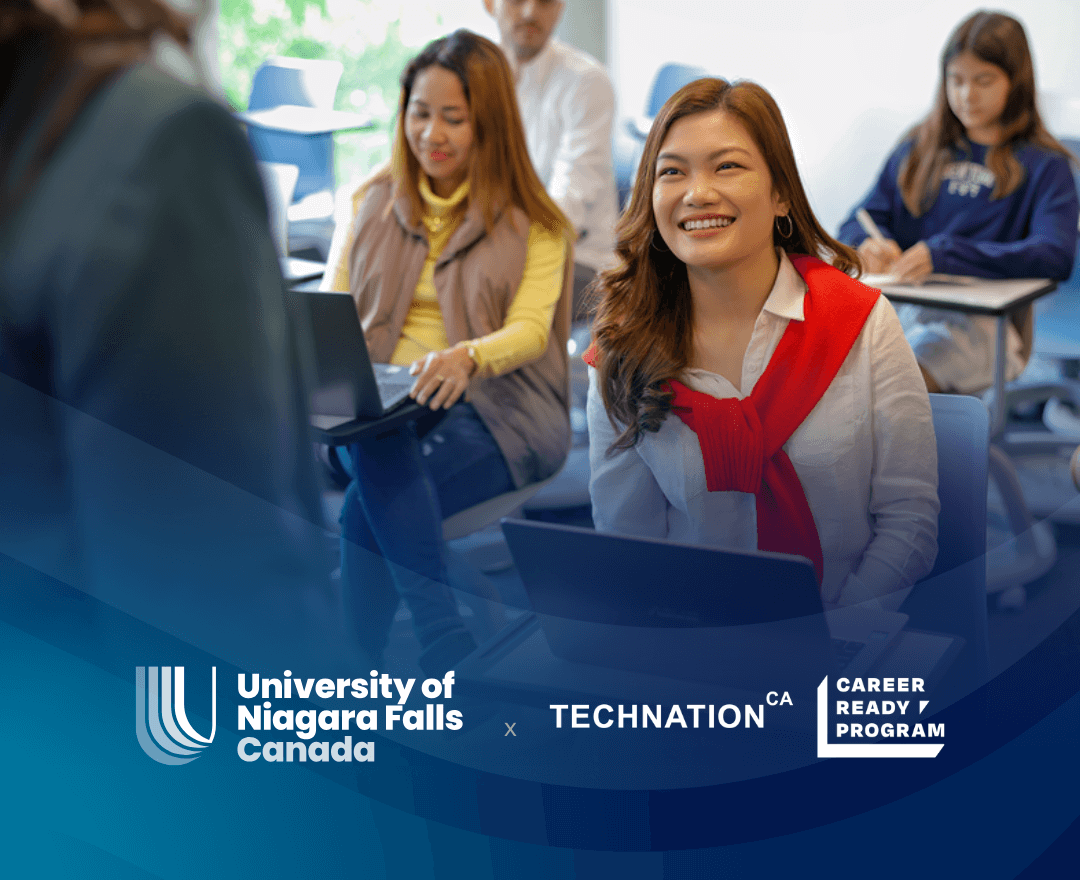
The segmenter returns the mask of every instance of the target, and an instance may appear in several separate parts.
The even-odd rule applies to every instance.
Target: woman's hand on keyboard
[[[454,347],[430,353],[410,366],[410,374],[417,377],[409,395],[421,405],[427,404],[433,411],[442,408],[449,409],[463,394],[476,370],[476,364],[464,347]]]

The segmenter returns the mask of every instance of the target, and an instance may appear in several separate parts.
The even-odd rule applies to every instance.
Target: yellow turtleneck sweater
[[[555,308],[561,294],[567,245],[563,236],[553,234],[537,223],[532,223],[529,230],[527,255],[522,280],[511,304],[503,328],[473,341],[479,374],[502,375],[541,355],[546,348]],[[440,197],[431,191],[426,175],[420,175],[419,190],[426,208],[422,221],[428,231],[429,249],[401,335],[391,358],[393,364],[408,365],[429,353],[450,348],[433,281],[435,265],[447,242],[460,222],[463,213],[454,211],[468,196],[469,184],[465,181],[447,198]],[[333,277],[333,290],[349,290],[349,257],[352,247],[351,236],[339,253]],[[362,187],[354,197],[353,214],[357,213],[364,192]]]

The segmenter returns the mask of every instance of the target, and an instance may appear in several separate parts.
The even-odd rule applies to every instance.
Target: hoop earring
[[[778,233],[782,239],[786,240],[791,238],[794,232],[794,225],[790,214],[780,216],[776,220],[776,228]],[[781,220],[785,219],[788,221],[786,234],[781,227]]]
[[[655,251],[663,253],[670,252],[670,251],[665,242],[663,247],[657,246],[656,242],[658,229],[654,228],[651,233],[650,238],[650,247]],[[663,241],[662,236],[660,241]]]

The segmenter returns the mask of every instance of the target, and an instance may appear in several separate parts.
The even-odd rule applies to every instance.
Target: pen
[[[858,222],[869,237],[877,241],[884,242],[885,238],[869,214],[864,208],[859,208],[855,215]]]

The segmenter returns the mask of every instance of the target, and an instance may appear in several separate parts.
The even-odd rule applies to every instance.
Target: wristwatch
[[[460,346],[464,348],[469,357],[473,361],[474,367],[473,376],[478,371],[480,366],[475,344],[471,341],[461,342]]]

